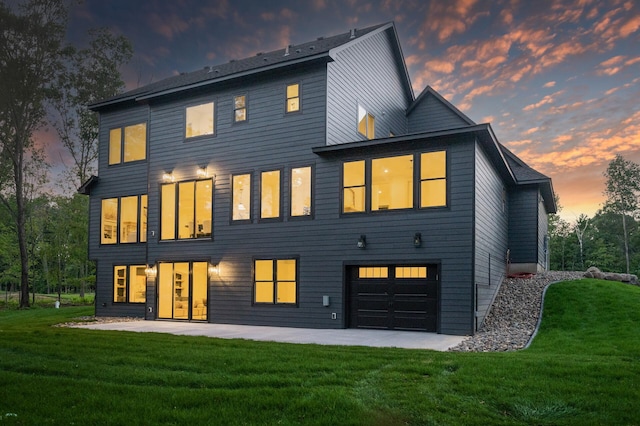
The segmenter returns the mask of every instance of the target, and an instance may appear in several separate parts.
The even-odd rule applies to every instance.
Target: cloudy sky
[[[604,184],[602,172],[617,153],[640,164],[640,2],[633,0],[316,0],[309,1],[263,0],[208,1],[200,0],[86,0],[83,4],[73,7],[70,18],[69,40],[81,40],[88,27],[106,26],[130,39],[134,45],[135,57],[122,71],[129,89],[185,71],[190,71],[271,50],[389,21],[395,22],[416,97],[428,84],[478,123],[490,122],[499,140],[537,170],[551,177],[563,207],[562,216],[572,221],[582,212],[590,216],[602,205]]]

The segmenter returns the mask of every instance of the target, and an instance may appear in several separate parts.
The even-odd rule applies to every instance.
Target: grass
[[[78,293],[61,293],[60,298],[61,306],[89,305],[93,305],[94,301],[94,294],[87,292],[82,299]],[[57,293],[45,294],[36,292],[34,304],[34,298],[32,293],[30,293],[29,298],[30,304],[33,304],[38,307],[53,307],[58,298]],[[0,309],[14,309],[19,306],[20,296],[20,292],[12,292],[2,291],[0,294]]]
[[[584,280],[552,285],[547,293],[543,323],[535,340],[528,350],[505,353],[446,353],[418,350],[286,344],[178,336],[152,333],[146,334],[51,327],[55,324],[93,313],[89,307],[0,311],[0,424],[209,424],[430,425],[576,425],[640,425],[637,402],[640,398],[640,287],[595,280]]]

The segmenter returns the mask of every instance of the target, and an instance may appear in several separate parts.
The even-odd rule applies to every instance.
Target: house
[[[507,271],[534,272],[547,268],[547,215],[556,211],[551,180],[528,166],[499,143],[489,124],[476,124],[429,86],[415,99],[393,22],[336,35],[171,77],[90,105],[100,115],[99,172],[79,189],[90,197],[90,257],[97,263],[96,316],[135,316],[153,320],[186,320],[219,323],[320,328],[369,328],[415,330],[458,335],[471,335],[482,322]]]

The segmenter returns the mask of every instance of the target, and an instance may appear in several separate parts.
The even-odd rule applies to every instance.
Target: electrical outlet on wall
[[[337,319],[337,315],[335,312],[331,314],[331,318],[332,320],[336,320]]]

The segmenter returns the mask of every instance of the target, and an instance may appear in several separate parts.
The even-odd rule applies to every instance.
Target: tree
[[[618,154],[609,164],[604,173],[606,180],[606,188],[604,193],[607,198],[606,203],[606,207],[615,213],[619,214],[622,218],[624,250],[627,274],[630,270],[629,239],[627,227],[627,216],[633,216],[638,209],[638,194],[640,194],[640,165],[627,160]]]
[[[589,218],[585,214],[581,214],[577,219],[575,224],[573,226],[573,233],[574,231],[578,240],[579,248],[579,257],[581,269],[584,270],[584,237],[586,232],[589,225]]]
[[[21,307],[29,307],[29,266],[26,227],[28,212],[25,181],[25,171],[30,163],[33,167],[39,158],[33,149],[33,134],[45,123],[47,101],[52,98],[56,90],[54,83],[62,66],[63,40],[65,35],[67,12],[63,0],[29,0],[24,4],[19,5],[16,13],[4,3],[0,3],[0,202],[10,213],[15,222],[20,258]]]

